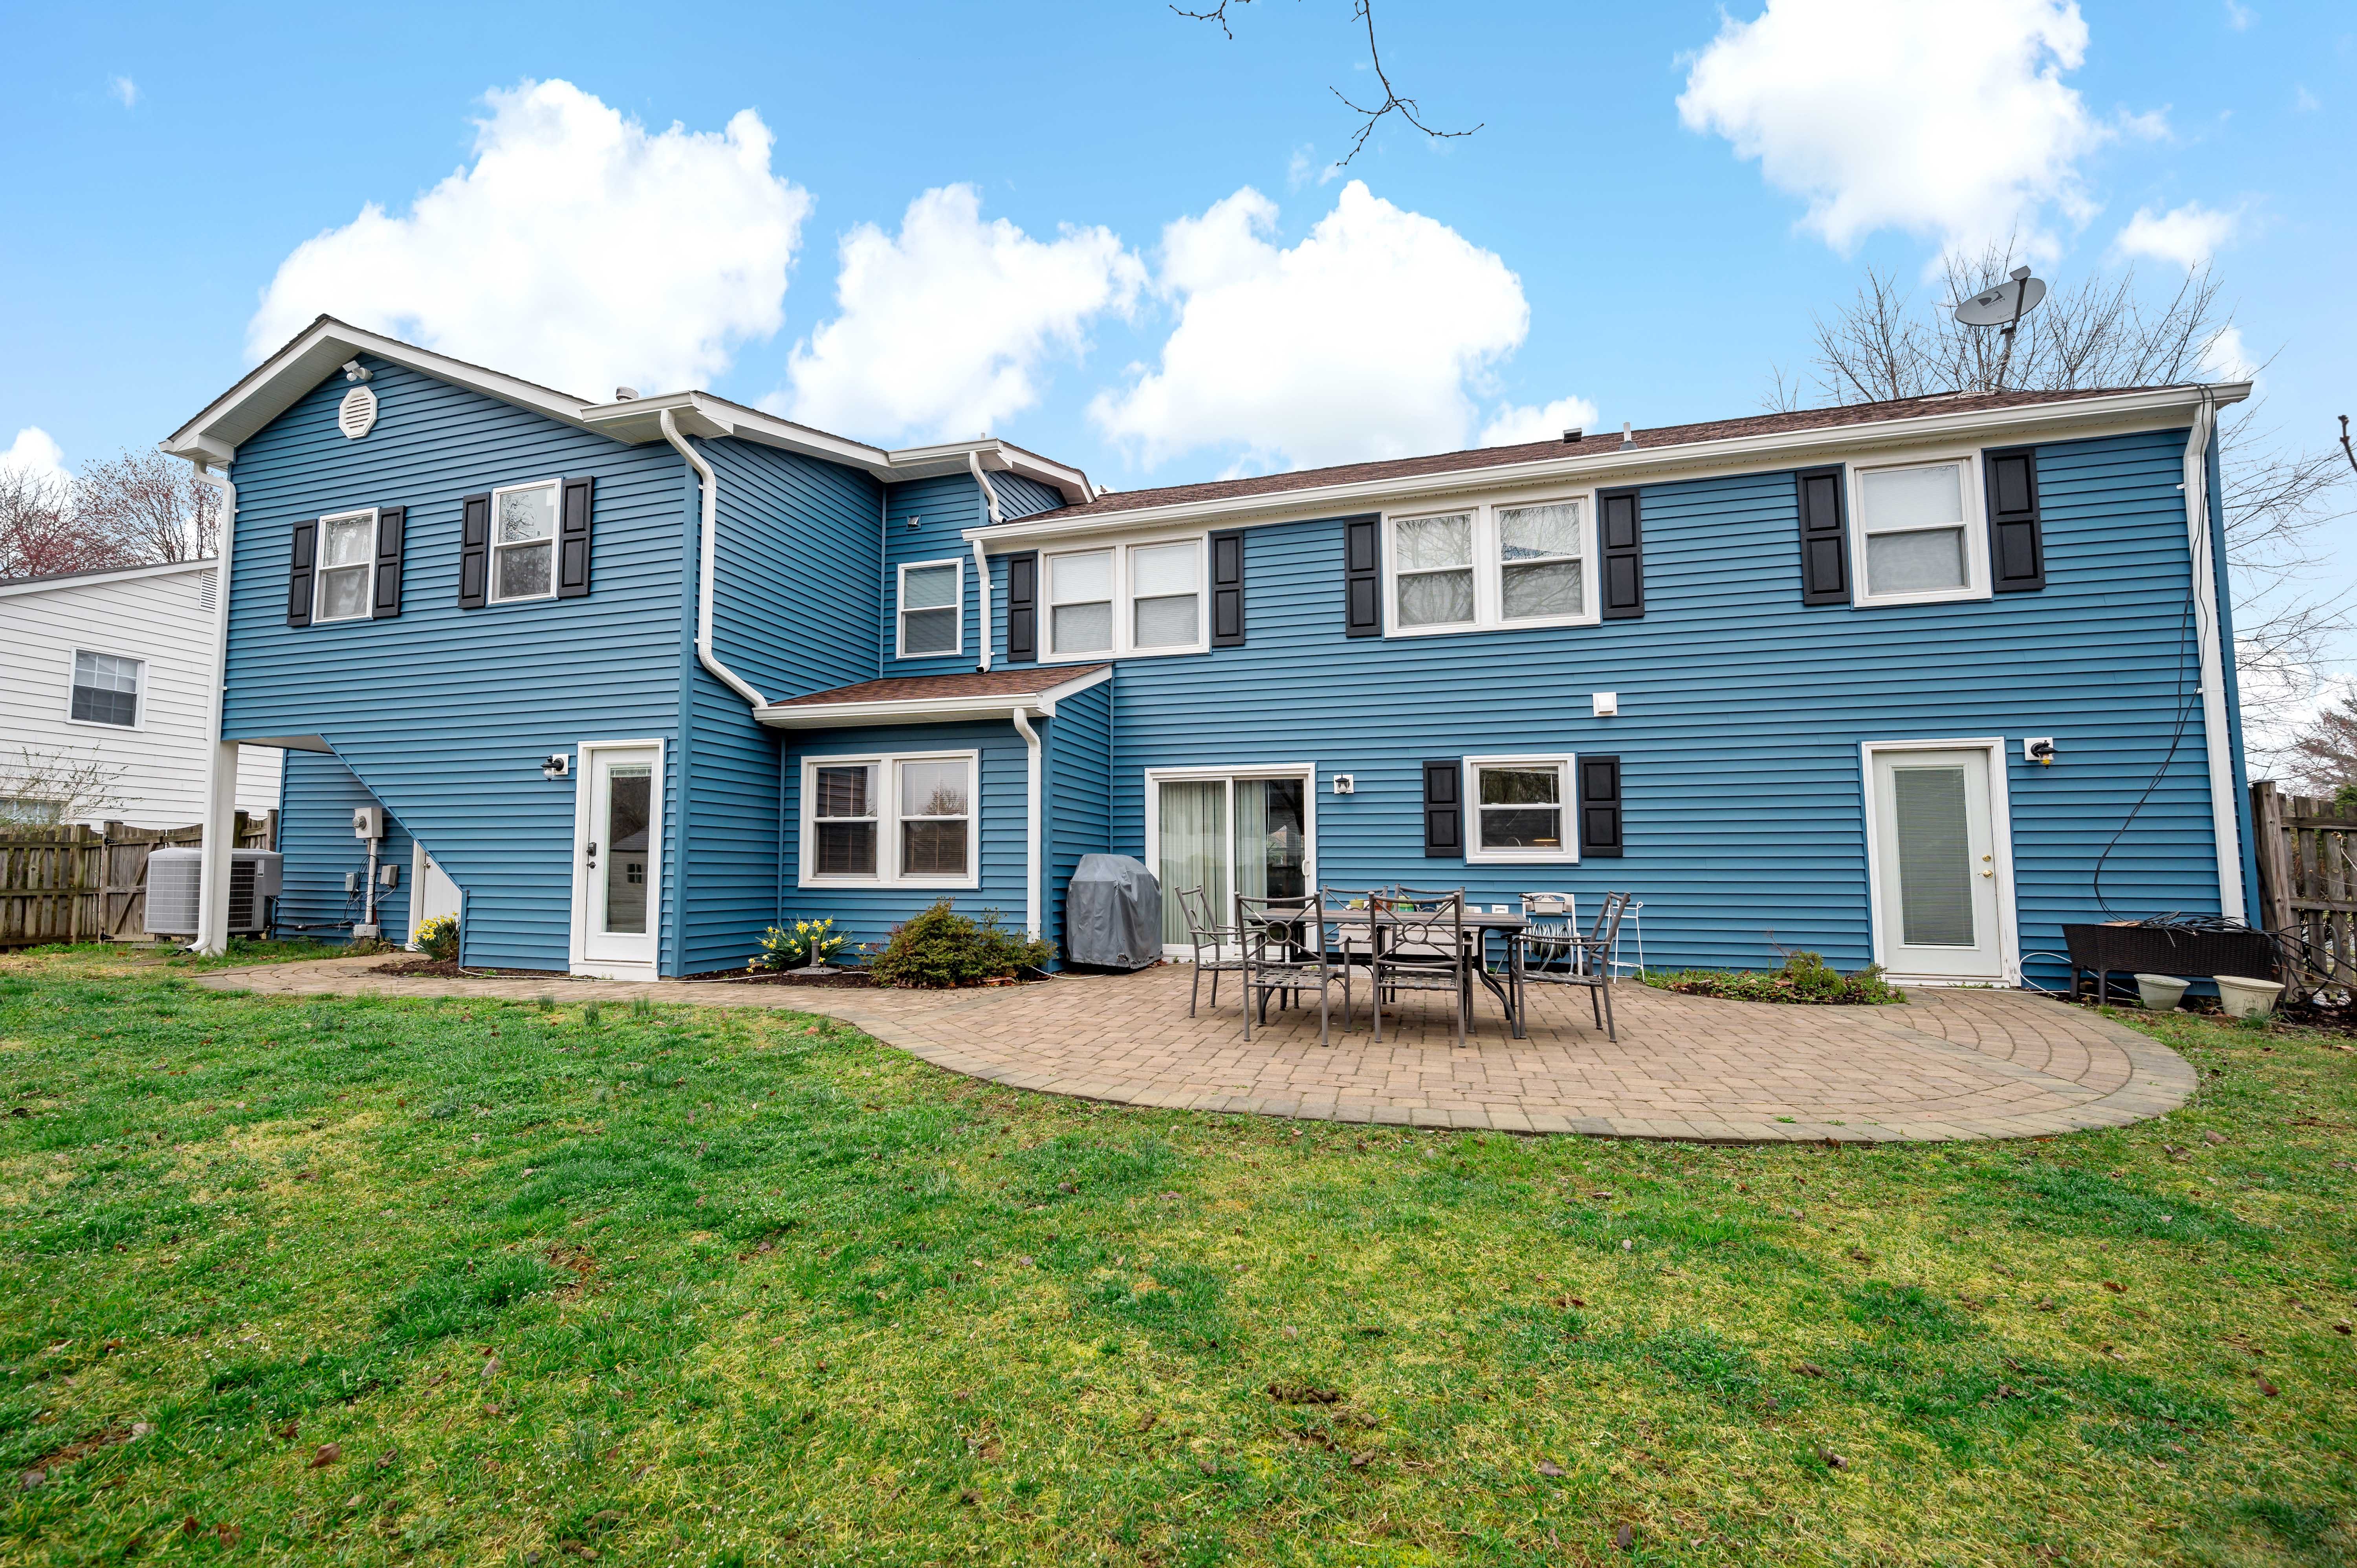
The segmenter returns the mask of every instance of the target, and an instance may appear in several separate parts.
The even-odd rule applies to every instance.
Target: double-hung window
[[[899,568],[898,658],[954,656],[962,650],[963,562],[952,560],[903,564]]]
[[[803,785],[805,806],[800,881],[802,886],[849,885],[969,887],[978,885],[974,828],[977,753],[963,752],[804,759]]]
[[[1986,536],[1979,503],[1975,460],[1960,455],[1934,461],[1855,469],[1858,600],[1861,605],[1933,602],[1986,596]]]
[[[371,589],[377,527],[375,509],[322,518],[319,524],[318,562],[314,623],[369,618],[371,608]]]
[[[1569,754],[1522,757],[1477,757],[1465,759],[1465,795],[1469,804],[1466,849],[1468,861],[1514,862],[1569,862],[1577,860],[1574,790],[1574,759]]]
[[[130,728],[139,727],[144,660],[82,650],[75,651],[69,717],[76,722]]]
[[[1471,506],[1447,512],[1392,517],[1389,521],[1387,627],[1395,635],[1578,624],[1597,619],[1593,575],[1587,566],[1593,549],[1591,497],[1583,495]]]
[[[1207,644],[1204,628],[1203,539],[1194,538],[1053,553],[1045,558],[1048,657],[1060,660],[1201,650]]]
[[[555,594],[554,549],[559,507],[559,481],[552,480],[493,490],[490,600],[498,603],[553,597]]]

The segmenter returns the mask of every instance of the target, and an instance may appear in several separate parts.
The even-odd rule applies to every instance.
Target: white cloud
[[[1109,310],[1127,315],[1146,278],[1144,265],[1109,229],[1066,227],[1054,242],[1034,240],[1006,220],[982,220],[979,192],[968,184],[928,191],[909,205],[897,237],[866,223],[841,242],[836,315],[793,349],[790,367],[791,390],[768,400],[800,421],[880,439],[913,429],[942,438],[974,435],[1039,402],[1040,367],[1052,356],[1080,354],[1090,320]]]
[[[1306,144],[1293,150],[1288,161],[1286,183],[1288,189],[1297,190],[1310,183],[1324,186],[1340,176],[1342,169],[1339,163],[1318,160],[1314,145]]]
[[[1742,158],[1757,158],[1769,183],[1808,199],[1804,224],[1845,253],[1875,230],[1896,228],[1959,249],[2016,235],[2032,251],[2051,250],[2039,220],[2051,207],[2076,224],[2093,214],[2077,175],[2079,159],[2117,133],[2097,119],[2062,76],[2083,63],[2089,30],[2072,0],[1983,0],[1965,13],[1947,5],[1865,0],[1771,0],[1753,22],[1727,16],[1717,38],[1695,58],[1677,107],[1687,128],[1725,136]],[[2157,123],[2147,115],[2136,124],[2148,133]]]
[[[109,91],[126,110],[135,107],[140,96],[139,90],[134,81],[126,76],[116,76],[111,79]]]
[[[2113,242],[2123,256],[2153,258],[2191,269],[2206,263],[2217,249],[2233,238],[2240,219],[2240,212],[2209,209],[2198,202],[2190,202],[2167,212],[2158,214],[2148,208],[2140,208]]]
[[[2257,13],[2252,8],[2234,0],[2224,0],[2224,6],[2229,26],[2236,31],[2247,30],[2258,20]]]
[[[1501,405],[1480,434],[1480,442],[1483,446],[1513,445],[1548,440],[1559,440],[1565,431],[1575,428],[1597,429],[1599,415],[1597,405],[1586,398],[1569,396],[1537,406]]]
[[[2296,85],[2293,106],[2296,112],[2304,113],[2313,112],[2320,108],[2320,101],[2303,85]]]
[[[787,274],[812,199],[770,168],[773,135],[753,110],[739,111],[721,133],[690,132],[676,124],[656,134],[567,82],[549,80],[486,94],[490,117],[479,122],[473,160],[415,199],[403,217],[370,202],[351,223],[304,242],[281,264],[247,330],[248,356],[259,360],[323,312],[560,388],[601,399],[621,381],[653,390],[703,384],[728,366],[737,344],[773,334],[782,323]]]
[[[1302,467],[1450,449],[1467,445],[1479,413],[1474,400],[1493,364],[1523,343],[1530,315],[1518,277],[1498,258],[1433,219],[1400,209],[1351,179],[1331,209],[1297,245],[1283,250],[1272,242],[1277,208],[1251,187],[1165,229],[1157,290],[1177,306],[1178,318],[1155,367],[1136,367],[1130,385],[1099,393],[1090,413],[1103,433],[1131,446],[1149,467],[1178,453],[1209,447],[1240,449],[1255,467]]]
[[[35,478],[62,482],[70,478],[64,466],[64,454],[57,442],[38,426],[19,428],[10,446],[0,452],[0,467],[22,470]]]
[[[2256,376],[2261,367],[2249,352],[2239,327],[2230,325],[2218,332],[2203,348],[2201,357],[2201,369],[2218,379],[2232,381],[2248,380]]]

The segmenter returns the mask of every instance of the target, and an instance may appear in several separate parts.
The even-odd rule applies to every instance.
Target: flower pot
[[[2135,975],[2142,1005],[2148,1009],[2165,1011],[2177,1008],[2190,984],[2188,981],[2171,976],[2139,972]]]
[[[2221,975],[2213,977],[2219,989],[2222,1009],[2228,1015],[2238,1018],[2265,1017],[2270,1013],[2284,988],[2281,983],[2261,979]]]

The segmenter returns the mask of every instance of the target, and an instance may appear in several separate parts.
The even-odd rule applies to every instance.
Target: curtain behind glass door
[[[1214,919],[1224,925],[1231,916],[1223,827],[1226,785],[1222,779],[1163,781],[1158,795],[1159,876],[1162,889],[1163,939],[1166,944],[1184,946],[1189,938],[1178,895],[1180,890],[1200,887],[1206,891]]]

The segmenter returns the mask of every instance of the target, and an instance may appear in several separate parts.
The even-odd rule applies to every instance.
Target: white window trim
[[[312,625],[335,624],[371,618],[374,603],[376,545],[380,522],[379,509],[373,507],[325,514],[318,519],[314,553],[314,597],[311,618]],[[357,518],[367,518],[368,557],[359,569],[363,571],[369,590],[363,596],[364,608],[357,615],[332,617],[324,614],[326,577],[329,569],[326,561],[328,524],[346,521]]]
[[[1420,637],[1600,624],[1600,567],[1595,489],[1552,489],[1480,501],[1429,505],[1387,511],[1383,514],[1383,624],[1385,637]],[[1508,618],[1502,613],[1504,564],[1498,511],[1558,502],[1578,502],[1581,510],[1580,554],[1583,607],[1577,614]],[[1462,513],[1472,514],[1475,615],[1471,621],[1414,627],[1398,624],[1396,529],[1401,522]]]
[[[531,603],[555,598],[559,569],[558,552],[562,542],[564,494],[561,477],[497,487],[491,492],[486,567],[486,603],[490,605]],[[502,596],[498,592],[500,558],[502,548],[499,541],[500,499],[505,494],[544,488],[554,490],[553,528],[545,542],[550,553],[549,587],[544,592],[529,595]],[[511,550],[542,541],[517,542],[505,547]]]
[[[803,757],[802,764],[797,882],[799,887],[888,887],[960,889],[978,889],[983,849],[983,800],[979,749],[871,752]],[[903,875],[900,866],[900,825],[905,819],[899,813],[899,764],[938,761],[963,761],[969,772],[967,873],[963,878]],[[877,786],[877,874],[870,877],[814,875],[815,773],[820,768],[869,765],[880,770]]]
[[[142,732],[147,728],[150,660],[134,656],[110,653],[99,648],[74,647],[69,650],[66,666],[67,682],[64,722],[74,726],[107,733],[120,734]],[[77,719],[71,716],[79,659],[85,654],[125,660],[136,665],[135,717],[134,724],[126,725],[91,720]]]
[[[1465,860],[1476,864],[1578,864],[1578,812],[1577,757],[1573,752],[1481,756],[1463,757],[1460,792],[1464,820]],[[1480,768],[1502,766],[1528,768],[1553,767],[1558,770],[1558,808],[1562,816],[1563,843],[1554,851],[1537,848],[1488,849],[1480,843]]]
[[[1298,779],[1304,780],[1304,885],[1313,897],[1318,889],[1318,766],[1313,762],[1248,766],[1200,766],[1154,768],[1144,769],[1146,863],[1160,876],[1159,832],[1159,785],[1165,781],[1223,780],[1227,783],[1224,832],[1229,859],[1227,869],[1232,897],[1235,880],[1233,816],[1233,785],[1240,781],[1276,779]],[[1165,957],[1191,957],[1192,949],[1187,945],[1164,945]],[[1227,925],[1234,914],[1232,909],[1213,912],[1219,923]],[[1176,890],[1165,890],[1165,897],[1176,897]]]
[[[1865,861],[1874,962],[1886,968],[1899,943],[1890,925],[1897,911],[1886,908],[1879,873],[1880,851],[1875,762],[1878,754],[1889,752],[1981,751],[1986,753],[1993,865],[1998,880],[1996,947],[2001,972],[1986,978],[1915,976],[1894,972],[1891,979],[1919,984],[2021,984],[2022,960],[2010,816],[2008,745],[2004,737],[1975,737],[1882,740],[1860,743],[1861,801],[1864,815]]]
[[[1127,540],[1091,542],[1042,552],[1037,596],[1039,663],[1046,665],[1098,662],[1111,660],[1195,654],[1209,652],[1209,558],[1207,532],[1194,532]],[[1133,552],[1177,543],[1192,543],[1196,558],[1197,638],[1190,644],[1137,647],[1135,643],[1135,602],[1132,564]],[[1112,647],[1087,652],[1060,653],[1054,650],[1053,562],[1059,558],[1107,553],[1113,556]]]
[[[1857,589],[1852,604],[1859,608],[1990,599],[1987,528],[1979,447],[1935,449],[1910,454],[1902,459],[1846,465],[1852,579]],[[1863,478],[1867,473],[1930,467],[1951,463],[1960,465],[1965,582],[1963,587],[1889,594],[1872,594],[1867,569],[1867,541],[1869,536],[1863,499]],[[1877,532],[1912,532],[1909,530],[1885,530]]]
[[[964,560],[955,557],[899,563],[896,579],[895,607],[895,659],[955,658],[963,654]],[[905,646],[906,618],[910,611],[906,602],[906,575],[912,569],[938,568],[946,566],[956,570],[956,586],[950,606],[944,607],[952,611],[956,639],[952,648],[935,652],[910,653]]]

